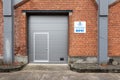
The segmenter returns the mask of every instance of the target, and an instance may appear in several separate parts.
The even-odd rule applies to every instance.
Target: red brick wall
[[[30,1],[19,7],[15,9],[15,54],[18,54],[27,55],[27,48],[26,50],[27,42],[27,35],[26,29],[27,31],[26,20],[26,15],[22,13],[22,10],[73,10],[73,12],[72,16],[69,16],[69,55],[72,56],[93,56],[97,55],[97,17],[97,8],[94,2],[94,0],[30,0]],[[120,56],[120,36],[119,38],[120,32],[120,2],[115,5],[110,7],[109,12],[109,31],[108,36],[109,34],[109,41],[108,39],[109,44],[108,49],[109,47],[109,56]],[[87,33],[85,34],[77,34],[73,33],[74,21],[87,21]],[[2,4],[0,0],[0,56],[3,52],[3,21],[2,8]]]
[[[27,44],[26,43],[27,37],[26,33],[27,35],[26,17],[26,16],[23,12],[22,14],[22,10],[73,10],[73,12],[71,16],[69,16],[69,55],[72,56],[96,56],[97,54],[97,21],[97,7],[94,1],[95,0],[31,0],[29,1],[23,5],[15,9],[15,54],[19,54],[26,55],[26,48]],[[75,34],[73,28],[74,30],[74,21],[86,21],[87,23],[87,33],[83,34]]]
[[[3,13],[1,12],[3,12],[2,8],[2,4],[1,0],[0,1],[0,55],[4,54],[3,53]]]
[[[120,56],[120,2],[110,7],[109,12],[109,34],[108,32],[109,36],[109,41],[108,39],[109,45],[109,56]]]

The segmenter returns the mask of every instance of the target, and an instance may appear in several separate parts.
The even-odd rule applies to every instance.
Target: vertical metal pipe
[[[98,12],[99,16],[99,21],[98,26],[99,24],[98,31],[98,60],[99,64],[107,64],[108,60],[108,10],[109,0],[99,0],[99,14]]]
[[[13,55],[14,51],[13,53],[14,47],[13,44],[14,46],[13,39],[14,41],[13,34],[14,36],[13,30],[14,32],[13,27],[13,0],[3,0],[3,8],[4,22],[4,63],[7,64],[12,64],[13,62]]]

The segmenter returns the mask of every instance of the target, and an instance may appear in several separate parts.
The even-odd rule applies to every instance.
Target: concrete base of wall
[[[98,64],[98,60],[97,57],[69,57],[68,62],[69,65],[80,64]],[[21,62],[26,64],[30,61],[28,61],[28,56],[16,55],[14,58],[14,62]],[[115,66],[120,65],[120,57],[109,57],[108,60],[108,62],[109,60],[108,65],[114,65]],[[0,64],[3,63],[3,56],[0,56]]]
[[[109,61],[108,64],[115,65],[119,65],[120,63],[120,57],[109,57]]]
[[[71,69],[77,71],[81,72],[85,72],[86,71],[87,72],[88,71],[92,72],[91,71],[109,72],[109,71],[112,72],[112,71],[115,72],[119,72],[120,70],[120,57],[109,57],[108,60],[109,61],[108,64],[103,64],[99,65],[98,62],[98,61],[97,57],[69,57],[69,65]]]
[[[69,62],[70,64],[79,63],[97,63],[97,57],[69,57],[68,63]]]
[[[3,63],[3,56],[0,56],[0,65],[4,64]]]
[[[29,63],[28,62],[28,56],[16,56],[14,57],[15,61],[16,62],[20,62],[21,64],[21,62],[25,64]]]
[[[14,62],[18,62],[26,64],[28,63],[28,56],[24,56],[18,55],[20,56],[14,56]],[[3,64],[3,56],[0,56],[0,64]]]

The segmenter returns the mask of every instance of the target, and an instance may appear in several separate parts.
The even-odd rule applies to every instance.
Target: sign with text
[[[86,33],[86,21],[75,21],[74,24],[74,33]]]

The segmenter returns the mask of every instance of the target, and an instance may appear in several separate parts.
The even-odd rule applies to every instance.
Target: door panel
[[[34,62],[43,62],[46,61],[44,62],[48,61],[48,42],[49,38],[48,40],[49,36],[48,38],[49,33],[34,33],[34,38],[33,36],[34,40],[33,39],[34,43]]]
[[[29,25],[29,61],[32,62],[42,62],[43,60],[43,63],[48,61],[48,63],[67,63],[68,59],[68,16],[62,15],[61,16],[57,15],[31,15],[33,16],[29,16],[29,20],[28,23],[29,21],[28,27]],[[48,48],[47,50],[46,48],[46,44]],[[45,34],[46,33],[45,32],[49,33],[50,34]],[[49,53],[48,55],[45,53]],[[44,34],[40,34],[43,33],[44,33]],[[36,35],[33,35],[34,34]],[[41,45],[43,46],[40,46]]]

